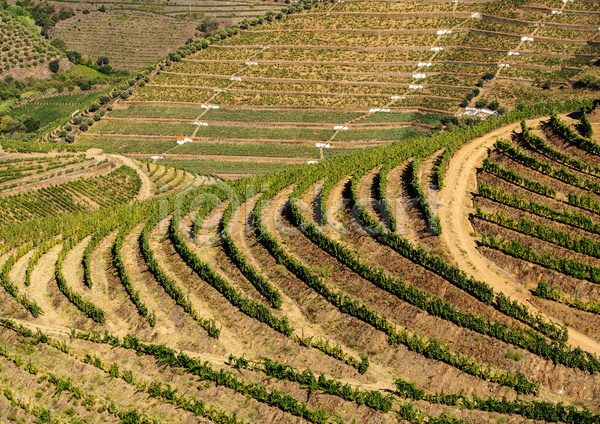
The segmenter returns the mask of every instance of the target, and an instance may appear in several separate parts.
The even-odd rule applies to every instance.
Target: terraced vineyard
[[[216,423],[401,423],[458,424],[559,422],[567,424],[600,422],[598,315],[600,179],[600,101],[576,80],[594,72],[596,13],[583,2],[521,3],[346,2],[328,5],[305,3],[306,11],[248,27],[211,45],[199,40],[177,50],[150,75],[141,74],[114,90],[102,105],[73,119],[68,138],[28,143],[6,142],[0,155],[0,345],[0,420],[19,422]],[[484,119],[456,115],[484,101],[500,112]],[[548,88],[538,87],[539,74],[552,79]],[[87,153],[55,153],[50,149],[83,150]]]
[[[276,1],[239,0],[233,1],[220,0],[195,2],[191,3],[183,0],[169,0],[168,2],[157,0],[146,1],[142,3],[131,2],[122,0],[104,0],[91,2],[66,0],[55,0],[50,3],[59,7],[66,4],[71,7],[74,2],[80,10],[87,9],[91,11],[104,6],[107,10],[120,11],[129,14],[140,12],[152,13],[166,16],[192,19],[211,18],[229,23],[233,23],[247,17],[251,17],[263,14],[267,11],[277,9],[282,6]]]
[[[91,103],[103,93],[99,92],[83,92],[74,94],[61,94],[34,99],[20,106],[14,108],[10,110],[9,115],[16,119],[24,115],[30,116],[40,122],[40,131],[44,131],[45,128],[49,128],[59,123],[73,113],[83,108]]]
[[[348,2],[331,5],[314,3],[285,7],[279,15],[272,14],[262,23],[245,20],[240,25],[241,30],[212,43],[197,41],[178,50],[160,65],[160,72],[125,100],[119,100],[98,126],[94,126],[83,140],[92,146],[94,136],[99,146],[126,151],[140,158],[160,156],[170,160],[212,159],[218,161],[295,163],[313,161],[354,149],[428,136],[431,131],[469,125],[490,114],[501,114],[529,103],[594,97],[594,92],[581,87],[578,81],[585,75],[595,75],[594,63],[599,57],[598,15],[591,11],[572,11],[573,2],[562,3],[553,9],[541,9],[524,2],[463,3]],[[187,137],[192,143],[179,147],[176,143],[176,136]],[[241,165],[232,168],[242,174],[250,172]],[[563,14],[574,17],[566,24]]]
[[[35,201],[21,202],[19,208],[32,214],[11,225],[0,224],[2,263],[1,365],[8,378],[3,380],[2,416],[26,420],[51,416],[55,421],[178,422],[394,422],[469,423],[541,421],[575,423],[597,421],[597,377],[600,367],[595,331],[594,211],[597,200],[595,180],[600,166],[593,158],[600,150],[592,135],[598,130],[595,112],[579,120],[578,110],[594,106],[588,101],[532,105],[466,128],[457,128],[429,137],[374,147],[306,165],[228,182],[194,175],[163,163],[139,163],[115,154],[106,159],[123,165],[93,180],[78,178],[34,192],[39,199],[54,192],[86,197],[102,208],[56,197],[55,206],[65,211],[59,217],[40,212]],[[556,262],[534,271],[510,258],[508,251],[533,263],[552,259]],[[474,209],[470,207],[473,176],[483,162]],[[511,274],[490,268],[482,253]],[[87,157],[70,155],[55,160],[73,162]],[[531,244],[536,250],[519,249],[518,242]],[[496,145],[488,160],[485,147]],[[551,279],[560,270],[571,274]],[[538,274],[551,284],[538,284]],[[30,159],[32,169],[41,159]]]

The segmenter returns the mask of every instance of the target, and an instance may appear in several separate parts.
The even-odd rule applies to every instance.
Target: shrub
[[[73,134],[71,133],[65,135],[65,141],[69,143],[73,143],[75,140],[75,138]]]
[[[48,65],[51,72],[53,73],[57,73],[60,67],[59,61],[56,59],[51,61],[50,61]],[[40,61],[41,63],[41,60]]]
[[[111,97],[105,94],[104,94],[100,96],[99,95],[98,102],[102,105],[103,105],[107,103],[111,100]]]
[[[484,98],[479,98],[481,99],[477,100],[476,105],[477,108],[484,108],[488,106],[488,100]]]
[[[80,116],[75,116],[73,119],[73,123],[76,125],[80,125],[82,122],[83,118]]]
[[[93,112],[97,111],[100,107],[100,104],[99,104],[95,102],[89,106],[89,110],[92,112]]]
[[[98,112],[93,115],[94,122],[95,121],[99,121],[101,120],[101,116],[99,112]]]
[[[82,122],[84,123],[81,123],[80,127],[81,131],[85,131],[84,132],[88,130],[89,128],[88,124],[86,122]]]
[[[64,127],[65,130],[68,131],[72,131],[72,125],[70,124],[66,124]]]

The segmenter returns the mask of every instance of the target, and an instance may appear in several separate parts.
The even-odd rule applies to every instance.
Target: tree
[[[104,94],[100,96],[99,95],[98,102],[102,105],[103,105],[107,103],[111,100],[110,96]]]
[[[107,65],[100,66],[98,69],[98,71],[106,75],[110,75],[112,73],[113,69],[111,66],[112,65],[105,64]]]
[[[581,76],[580,80],[578,85],[581,87],[588,88],[596,90],[600,89],[600,77],[594,74],[589,73]]]
[[[41,125],[41,121],[33,117],[29,116],[24,116],[20,119],[27,132],[33,133],[39,129]]]
[[[489,101],[488,108],[492,110],[497,110],[499,107],[500,106],[498,100],[494,100],[490,102]]]
[[[201,23],[197,26],[197,30],[206,34],[210,34],[217,30],[219,26],[219,24],[217,20],[213,18],[206,18],[201,21]]]
[[[593,131],[592,126],[586,113],[584,111],[583,114],[581,118],[581,122],[580,127],[581,131],[584,136],[589,138],[593,135]]]
[[[477,108],[484,108],[488,106],[488,100],[484,98],[479,98],[481,99],[477,100],[476,105]]]
[[[70,62],[71,62],[76,65],[80,64],[82,61],[82,54],[76,51],[68,51],[67,50],[66,55]]]
[[[60,65],[58,59],[56,59],[51,61],[50,61],[48,65],[51,72],[53,73],[57,73],[60,67]]]
[[[97,58],[96,62],[98,66],[108,65],[110,60],[107,56],[101,56]]]
[[[55,38],[49,43],[53,46],[59,50],[65,52],[67,51],[68,47],[65,41],[61,39],[57,38]]]

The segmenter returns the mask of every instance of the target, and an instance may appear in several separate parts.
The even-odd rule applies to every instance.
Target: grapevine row
[[[69,287],[65,278],[62,272],[62,264],[67,253],[79,240],[78,236],[74,236],[64,241],[62,250],[59,254],[55,267],[55,278],[59,289],[68,300],[72,303],[86,316],[99,324],[104,324],[106,321],[106,312],[96,306],[80,294]]]
[[[419,353],[428,358],[442,361],[467,373],[513,388],[518,392],[531,393],[537,390],[538,383],[528,381],[523,374],[517,373],[493,371],[489,368],[483,369],[482,365],[458,352],[452,352],[448,346],[433,338],[427,339],[419,333],[411,333],[409,329],[403,328],[397,333],[390,321],[365,305],[343,293],[333,291],[316,275],[299,261],[286,253],[264,226],[260,218],[260,199],[253,212],[254,227],[256,236],[278,263],[283,264],[291,272],[322,296],[342,313],[350,315],[368,324],[387,335],[391,345],[403,344],[411,350]],[[312,228],[312,224],[308,224],[305,229]]]
[[[561,403],[556,404],[549,402],[533,400],[529,401],[518,398],[512,401],[507,400],[505,396],[500,400],[495,400],[489,396],[485,399],[481,398],[474,392],[471,399],[461,393],[459,394],[442,392],[429,394],[418,388],[415,384],[398,378],[395,382],[396,388],[395,394],[401,397],[411,399],[415,401],[424,400],[430,403],[454,406],[471,410],[478,410],[502,414],[519,415],[525,418],[538,421],[557,422],[572,424],[588,424],[597,423],[600,419],[600,415],[594,414],[586,408],[580,410],[572,406],[565,406]]]
[[[160,213],[153,213],[142,230],[138,239],[141,253],[148,268],[158,283],[163,287],[167,294],[206,331],[210,337],[218,338],[220,331],[217,327],[214,320],[202,318],[192,304],[188,296],[187,298],[181,289],[173,279],[169,277],[156,260],[149,243],[149,232],[157,225],[161,218]]]
[[[500,211],[492,213],[486,213],[477,206],[474,216],[479,219],[497,224],[501,226],[535,238],[541,240],[557,245],[573,251],[600,259],[600,243],[584,236],[580,237],[575,236],[570,232],[558,230],[551,226],[539,224],[523,217],[518,221]]]
[[[409,165],[409,170],[410,174],[409,185],[411,190],[416,196],[425,215],[428,228],[431,234],[438,236],[442,233],[440,218],[436,216],[432,209],[428,198],[423,191],[418,176],[418,169],[421,163],[421,157],[415,157]]]
[[[208,283],[226,298],[231,304],[250,317],[255,319],[268,325],[275,330],[288,336],[293,332],[287,317],[279,318],[274,315],[269,309],[260,303],[245,297],[232,286],[226,280],[211,269],[209,265],[201,261],[187,245],[183,237],[179,234],[177,226],[180,220],[179,211],[175,210],[169,226],[169,236],[175,249],[183,260],[200,278]]]
[[[559,257],[554,253],[537,249],[514,240],[498,239],[492,234],[484,234],[482,237],[482,244],[493,249],[495,249],[513,257],[534,263],[546,268],[557,271],[566,275],[579,279],[584,279],[592,282],[596,284],[600,284],[600,267],[591,265],[575,260]]]

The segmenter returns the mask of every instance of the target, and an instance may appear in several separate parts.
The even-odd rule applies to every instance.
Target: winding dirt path
[[[476,238],[471,236],[473,229],[468,218],[470,212],[474,212],[471,194],[477,190],[476,171],[494,144],[496,137],[509,138],[512,132],[520,129],[520,123],[514,123],[498,129],[470,142],[457,151],[451,160],[446,172],[445,185],[440,194],[441,204],[438,210],[443,230],[441,237],[459,267],[478,280],[484,281],[496,290],[528,306],[532,313],[542,312],[529,301],[530,296],[521,283],[501,268],[484,257],[477,248]],[[600,354],[600,343],[569,327],[569,343],[573,346],[578,346],[587,351]],[[539,118],[527,121],[527,126],[536,128],[540,122],[548,118]]]
[[[124,156],[116,155],[110,155],[109,157],[115,158],[121,162],[125,165],[130,167],[136,171],[142,182],[140,190],[137,196],[137,200],[144,200],[150,198],[153,194],[152,183],[147,175],[133,159]]]

